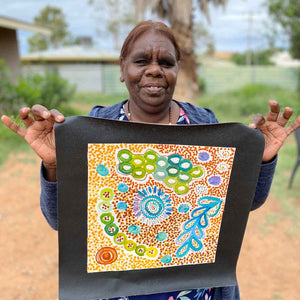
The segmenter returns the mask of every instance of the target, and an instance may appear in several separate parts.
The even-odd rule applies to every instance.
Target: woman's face
[[[176,54],[175,49],[171,41],[165,35],[155,32],[150,31],[143,34],[133,43],[132,48],[125,59],[121,60],[121,81],[125,81],[130,97],[130,99],[142,111],[149,113],[156,113],[168,106],[172,98],[175,87],[178,71],[178,62],[176,58]]]

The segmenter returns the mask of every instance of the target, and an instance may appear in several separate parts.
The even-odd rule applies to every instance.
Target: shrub
[[[49,108],[47,109],[57,108],[66,103],[75,95],[75,86],[69,84],[67,80],[64,79],[59,75],[48,70],[45,71],[44,75],[36,74],[31,74],[24,77],[20,77],[16,86],[9,82],[8,70],[4,65],[2,61],[0,64],[0,112],[8,114],[16,114],[21,106],[28,106],[30,107],[37,103]]]
[[[294,113],[291,119],[292,121],[296,119],[296,117],[300,115],[300,102],[298,98],[297,92],[292,90],[269,86],[261,84],[250,84],[234,91],[210,95],[204,95],[198,99],[198,105],[204,107],[208,107],[214,111],[220,122],[228,122],[235,121],[242,122],[246,124],[249,124],[255,114],[259,113],[266,115],[269,109],[268,101],[272,99],[277,100],[279,103],[282,111],[285,106],[293,107]]]
[[[297,101],[296,93],[290,90],[285,89],[278,87],[270,86],[262,84],[251,84],[231,93],[235,96],[241,100],[239,107],[240,113],[244,116],[259,112],[259,113],[266,114],[269,108],[268,103],[269,100],[277,100],[280,104],[282,108],[286,106],[290,106],[299,114],[299,101]]]
[[[55,108],[59,108],[62,104],[66,104],[75,94],[75,86],[69,84],[67,80],[63,79],[61,76],[56,73],[47,70],[43,76],[39,74],[35,74],[25,78],[20,79],[18,87],[21,91],[24,86],[30,87],[34,87],[39,93],[39,101],[38,103],[50,109]],[[37,103],[35,97],[38,94],[35,94],[34,97],[27,97],[25,102],[29,107]],[[30,95],[34,95],[31,92]]]
[[[273,54],[274,54],[274,50],[268,49],[264,50],[258,51],[252,51],[251,56],[251,65],[274,65],[274,64],[270,59]],[[247,57],[248,53],[246,52],[244,53],[234,53],[231,59],[231,61],[232,61],[238,65],[246,65],[247,63]]]
[[[206,92],[206,82],[204,78],[199,78],[198,81],[198,86],[199,90],[202,94]]]
[[[6,66],[2,60],[0,60],[0,112],[12,112],[16,110],[21,104],[17,98],[16,100],[16,94],[13,86],[10,81],[10,71],[8,67]]]

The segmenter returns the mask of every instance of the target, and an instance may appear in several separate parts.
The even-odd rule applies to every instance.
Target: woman
[[[172,100],[178,72],[180,59],[180,51],[173,34],[167,26],[158,22],[147,21],[139,24],[131,31],[126,39],[122,48],[120,58],[121,76],[120,80],[125,83],[129,92],[129,99],[110,107],[95,106],[89,116],[148,123],[171,124],[202,124],[218,122],[213,113],[208,109],[199,108],[187,103],[183,103]],[[6,116],[1,117],[5,125],[25,139],[42,160],[41,185],[42,185],[41,198],[42,211],[51,226],[57,230],[57,197],[55,144],[53,127],[55,122],[64,122],[64,116],[56,110],[48,111],[44,106],[36,105],[32,107],[33,118],[29,115],[30,108],[21,109],[19,115],[27,129],[22,128],[13,122]],[[259,128],[264,135],[266,147],[263,156],[263,160],[252,208],[256,208],[263,204],[268,194],[276,164],[276,156],[285,139],[300,125],[300,117],[291,125],[285,129],[284,127],[292,114],[291,108],[286,107],[281,116],[278,103],[270,100],[270,110],[266,118],[258,114],[251,123],[250,128]],[[200,289],[191,291],[186,297],[198,299],[239,299],[239,293],[237,285],[232,287]],[[176,299],[180,291],[175,292],[143,296],[133,296],[128,299]]]

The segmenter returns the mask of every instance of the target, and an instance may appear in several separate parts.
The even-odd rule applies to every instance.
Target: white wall
[[[66,79],[72,84],[76,84],[78,92],[102,92],[103,90],[102,82],[103,82],[102,76],[103,72],[102,64],[60,64],[59,67],[59,73],[62,77]]]
[[[60,64],[56,66],[52,65],[22,65],[22,74],[25,75],[31,73],[38,73],[43,74],[46,68],[51,69],[56,69],[61,76],[66,79],[72,84],[75,84],[77,87],[76,92],[103,92],[103,66],[100,64],[86,64]]]

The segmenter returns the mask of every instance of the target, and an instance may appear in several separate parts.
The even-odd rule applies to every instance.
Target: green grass
[[[26,151],[30,148],[28,145],[21,137],[14,133],[9,129],[0,121],[0,167],[2,165],[11,153],[22,152]]]
[[[300,101],[298,100],[298,96],[296,92],[289,90],[280,88],[261,85],[248,85],[241,89],[231,92],[222,93],[214,95],[205,95],[197,99],[197,105],[203,107],[207,107],[213,110],[220,122],[233,122],[231,121],[241,122],[247,124],[251,121],[255,114],[259,113],[266,115],[269,109],[268,100],[277,100],[282,108],[286,106],[292,107],[294,111],[294,114],[290,121],[295,120],[296,116],[300,114]]]
[[[289,220],[291,224],[289,228],[286,232],[289,235],[294,237],[298,240],[300,240],[300,236],[299,232],[300,228],[300,208],[299,204],[300,196],[300,171],[299,168],[294,178],[293,184],[291,189],[288,188],[288,186],[292,170],[296,164],[297,152],[295,139],[292,135],[286,143],[279,153],[277,166],[271,190],[272,195],[273,195],[276,202],[280,205],[281,209],[280,216],[286,220]]]
[[[282,295],[278,294],[273,294],[272,297],[272,299],[277,300],[283,300],[284,298]]]

